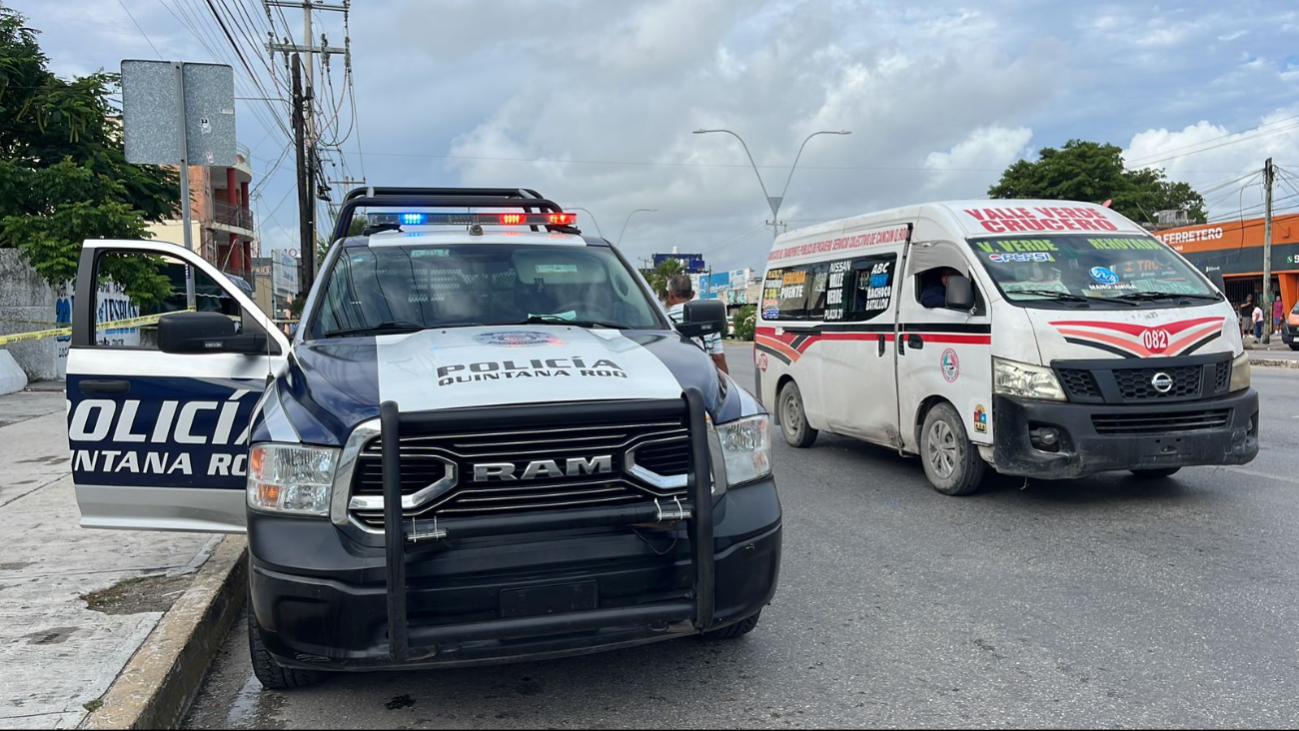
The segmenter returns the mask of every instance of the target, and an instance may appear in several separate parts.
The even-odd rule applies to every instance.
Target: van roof
[[[1096,204],[1056,200],[977,199],[973,200],[935,202],[896,208],[832,221],[787,233],[777,238],[769,260],[816,258],[826,258],[826,254],[852,251],[867,246],[903,240],[898,234],[899,227],[926,221],[938,225],[960,239],[990,236],[1061,233],[1148,233],[1145,229],[1113,210]]]

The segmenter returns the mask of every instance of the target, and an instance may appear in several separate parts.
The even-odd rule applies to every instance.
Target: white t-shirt
[[[1263,322],[1264,316],[1260,306],[1255,306],[1254,310],[1252,314],[1252,321],[1255,323]]]
[[[721,333],[714,333],[694,339],[701,342],[706,353],[711,356],[723,355],[723,341]],[[679,323],[684,322],[684,303],[679,303],[671,307],[668,312],[669,315],[674,321]]]

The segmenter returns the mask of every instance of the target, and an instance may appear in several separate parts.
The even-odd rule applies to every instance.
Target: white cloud
[[[960,180],[959,173],[973,171],[1002,170],[1025,154],[1027,145],[1032,137],[1032,130],[1026,127],[1010,128],[994,126],[975,129],[965,139],[945,152],[932,152],[925,159],[924,166],[936,173],[927,182],[931,190],[947,190],[954,179]]]
[[[1178,130],[1150,129],[1134,135],[1123,154],[1130,167],[1162,167],[1172,180],[1185,180],[1201,190],[1210,190],[1205,196],[1210,205],[1210,215],[1228,215],[1258,200],[1257,190],[1247,190],[1242,196],[1240,189],[1244,182],[1229,184],[1232,179],[1263,168],[1263,161],[1271,156],[1279,166],[1298,165],[1289,161],[1299,161],[1299,104],[1268,113],[1250,128],[1232,132],[1224,126],[1203,120]]]

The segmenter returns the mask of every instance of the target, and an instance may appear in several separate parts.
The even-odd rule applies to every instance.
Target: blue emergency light
[[[575,213],[439,213],[402,212],[368,214],[367,218],[371,224],[389,224],[394,223],[407,226],[426,225],[475,225],[516,226],[572,226],[576,224],[577,217]]]

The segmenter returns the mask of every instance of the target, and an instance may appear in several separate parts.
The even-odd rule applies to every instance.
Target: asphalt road
[[[1262,454],[1245,468],[1188,468],[1171,480],[1144,483],[1119,474],[1063,484],[999,478],[972,498],[945,498],[928,487],[918,461],[850,440],[824,436],[810,450],[793,450],[777,437],[774,458],[785,510],[785,548],[781,587],[757,630],[742,641],[717,644],[689,639],[577,659],[480,669],[339,676],[318,687],[287,693],[265,692],[251,675],[242,623],[231,633],[187,719],[189,727],[271,728],[766,727],[959,726],[1064,727],[1295,727],[1299,720],[1299,471],[1291,451],[1299,447],[1299,370],[1256,369],[1254,379],[1264,399]],[[748,354],[732,351],[731,363],[742,383],[752,383]]]

